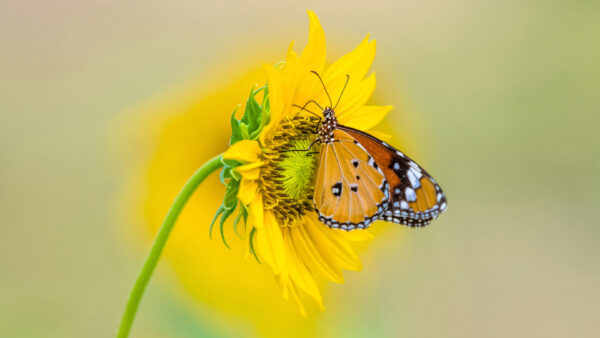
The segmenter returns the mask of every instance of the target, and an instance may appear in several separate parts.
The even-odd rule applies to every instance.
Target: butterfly
[[[331,104],[323,109],[314,99],[302,106],[294,105],[303,109],[311,102],[317,105],[322,111],[315,133],[318,135],[309,148],[316,143],[320,143],[318,168],[313,197],[314,206],[320,221],[329,227],[346,230],[365,229],[378,219],[414,227],[426,226],[447,208],[446,196],[435,180],[419,165],[403,153],[379,139],[362,131],[338,124],[334,113],[348,82],[349,76],[335,106],[333,105],[324,83],[317,72],[312,71],[319,78]]]

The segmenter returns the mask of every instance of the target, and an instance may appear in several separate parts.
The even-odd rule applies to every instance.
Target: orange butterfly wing
[[[384,175],[362,145],[346,132],[342,130],[334,130],[334,136],[335,142],[321,144],[319,166],[313,199],[320,221],[331,227],[349,230],[366,228],[374,221],[379,218],[388,207],[388,200],[389,188]]]
[[[379,218],[384,220],[411,226],[423,226],[427,225],[442,212],[447,208],[446,198],[441,188],[436,182],[424,169],[401,152],[382,141],[364,132],[343,126],[338,126],[338,128],[357,140],[374,160],[384,174],[386,180],[389,184],[389,203]]]

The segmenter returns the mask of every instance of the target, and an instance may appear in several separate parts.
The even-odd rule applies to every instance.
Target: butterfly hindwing
[[[321,144],[319,166],[313,200],[321,221],[331,227],[349,230],[368,227],[373,221],[379,218],[388,206],[389,188],[383,172],[375,163],[363,146],[347,133],[341,130],[334,130],[334,142]]]
[[[338,126],[340,130],[344,131],[351,137],[357,140],[372,158],[383,173],[389,186],[389,200],[387,206],[377,218],[392,222],[412,226],[423,226],[427,225],[442,212],[446,209],[447,205],[445,196],[441,188],[431,176],[420,166],[401,152],[382,141],[366,133],[344,126]]]

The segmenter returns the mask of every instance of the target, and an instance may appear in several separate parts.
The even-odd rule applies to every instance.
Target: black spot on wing
[[[394,159],[393,157],[390,163],[389,168],[393,170],[396,175],[404,182],[405,182],[407,177],[406,177],[408,169],[410,168],[408,164],[396,157]]]
[[[336,182],[332,187],[332,193],[335,197],[339,197],[342,193],[342,182]]]
[[[368,164],[373,167],[373,168],[378,169],[378,166],[374,159],[370,156],[368,158]]]

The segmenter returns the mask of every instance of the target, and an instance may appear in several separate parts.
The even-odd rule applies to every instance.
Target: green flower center
[[[308,150],[311,143],[316,137],[315,130],[318,118],[299,115],[287,121],[282,121],[271,139],[267,140],[263,152],[267,164],[262,168],[261,176],[264,206],[272,210],[279,223],[283,225],[292,226],[305,213],[314,211],[314,206],[312,200],[316,170],[318,162],[318,144]]]
[[[282,175],[283,175],[282,182],[284,192],[293,199],[301,198],[307,192],[312,190],[314,174],[317,161],[317,156],[313,153],[314,149],[308,149],[312,141],[308,139],[301,139],[299,140],[292,140],[290,143],[294,149],[299,151],[290,151],[279,157],[284,159],[280,162],[279,167],[283,170]]]

